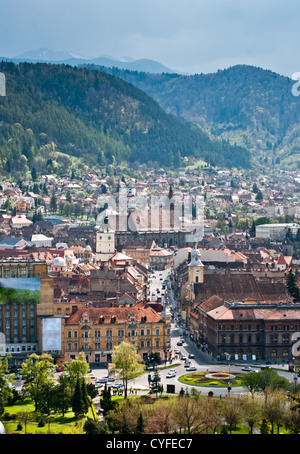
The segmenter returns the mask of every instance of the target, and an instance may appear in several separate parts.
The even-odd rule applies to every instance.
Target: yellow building
[[[111,362],[113,348],[124,341],[128,342],[134,345],[143,360],[146,360],[150,352],[159,353],[162,359],[167,357],[170,347],[170,318],[166,314],[157,312],[145,303],[141,302],[133,306],[110,307],[96,308],[84,308],[78,309],[65,321],[64,332],[64,345],[65,353],[64,360],[68,362],[78,356],[79,352],[84,351],[88,362],[97,364]]]
[[[141,263],[150,264],[151,262],[151,255],[152,251],[155,246],[155,242],[153,240],[149,246],[145,246],[132,244],[124,247],[122,253],[136,260],[138,262],[136,263]]]

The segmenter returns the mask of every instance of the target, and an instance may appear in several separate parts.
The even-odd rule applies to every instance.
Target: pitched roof
[[[161,316],[153,309],[145,303],[141,302],[133,306],[108,307],[98,308],[83,308],[79,309],[69,317],[66,321],[66,325],[76,325],[80,323],[81,318],[84,313],[87,313],[91,322],[94,324],[100,324],[100,317],[104,317],[104,323],[110,324],[112,316],[115,316],[116,319],[114,324],[123,324],[127,322],[129,317],[133,312],[139,322],[143,321],[142,320],[142,316],[146,316],[147,320],[147,323],[159,323],[161,320]]]
[[[284,283],[279,282],[275,283],[267,281],[257,281],[253,275],[249,273],[241,273],[235,274],[205,274],[203,283],[194,284],[196,298],[195,299],[196,302],[202,302],[208,300],[211,296],[216,295],[224,300],[243,301],[270,301],[274,302],[279,301],[285,301],[287,298],[287,291]]]

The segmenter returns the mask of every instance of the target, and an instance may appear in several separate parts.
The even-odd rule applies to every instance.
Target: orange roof
[[[159,323],[161,320],[161,316],[153,309],[143,302],[141,302],[133,306],[106,307],[100,308],[80,308],[67,319],[66,325],[77,325],[81,322],[82,315],[87,313],[91,322],[95,325],[100,324],[100,317],[104,317],[104,323],[110,324],[113,315],[116,319],[114,324],[123,324],[127,322],[129,317],[132,312],[140,323],[145,315],[147,323]]]

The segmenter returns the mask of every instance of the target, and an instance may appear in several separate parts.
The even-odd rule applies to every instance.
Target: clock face
[[[200,271],[201,270],[197,269],[196,268],[195,273],[199,273]]]

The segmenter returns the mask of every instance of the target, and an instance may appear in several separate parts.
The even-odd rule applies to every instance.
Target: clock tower
[[[191,260],[188,266],[188,296],[190,301],[193,301],[195,297],[194,290],[194,284],[201,283],[203,283],[204,277],[204,266],[200,259],[200,253],[196,246],[195,247],[194,249],[191,253]]]
[[[115,232],[109,227],[108,218],[105,218],[103,223],[96,232],[96,260],[103,262],[108,262],[111,257],[115,254]]]

